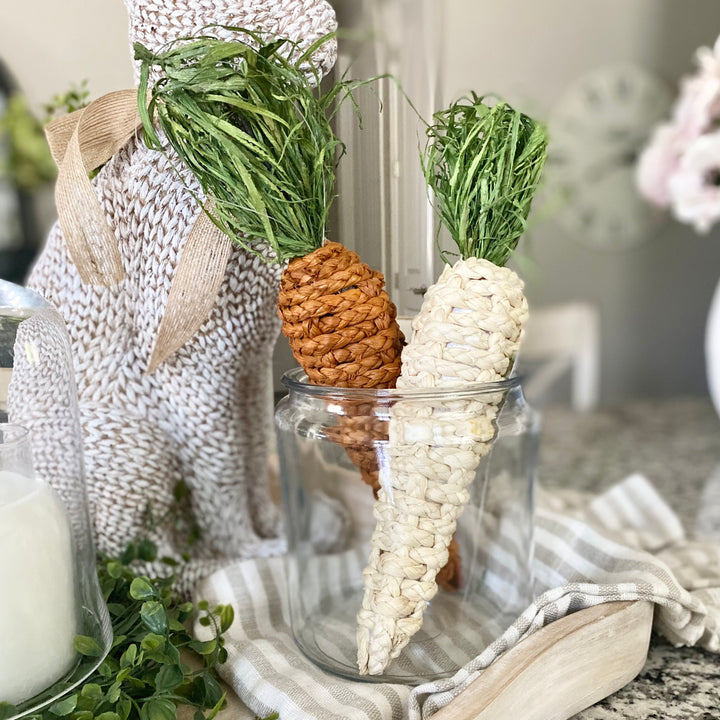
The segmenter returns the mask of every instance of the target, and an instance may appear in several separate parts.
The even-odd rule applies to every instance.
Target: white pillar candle
[[[49,687],[71,668],[75,656],[73,642],[77,627],[74,589],[72,544],[69,524],[64,508],[51,489],[38,480],[7,471],[0,471],[0,702],[20,703]]]

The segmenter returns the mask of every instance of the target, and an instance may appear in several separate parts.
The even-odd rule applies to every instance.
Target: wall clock
[[[577,241],[595,248],[625,248],[641,242],[665,217],[642,199],[635,187],[635,168],[638,156],[656,124],[667,117],[672,103],[672,95],[668,87],[651,73],[635,65],[617,65],[598,69],[582,77],[570,87],[549,120],[550,142],[546,178],[551,203],[557,208],[553,218]]]

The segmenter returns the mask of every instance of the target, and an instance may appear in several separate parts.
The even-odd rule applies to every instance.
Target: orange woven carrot
[[[393,387],[400,372],[400,356],[403,338],[396,320],[396,309],[384,288],[383,275],[362,262],[356,254],[338,243],[330,242],[304,257],[292,260],[282,274],[278,305],[279,314],[283,322],[283,333],[287,336],[294,355],[313,383],[339,387],[378,388]]]

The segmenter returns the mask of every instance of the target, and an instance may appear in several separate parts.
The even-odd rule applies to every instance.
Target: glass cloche
[[[109,617],[99,588],[85,487],[81,433],[69,337],[60,314],[40,296],[24,288],[0,280],[0,589],[0,709],[4,718],[19,718],[54,702],[86,679],[101,663],[113,642]],[[92,659],[75,651],[75,636],[86,636],[98,647]]]

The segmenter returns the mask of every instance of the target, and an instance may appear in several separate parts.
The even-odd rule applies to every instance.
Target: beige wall
[[[694,50],[700,45],[711,45],[720,32],[720,16],[717,0],[557,0],[444,0],[447,6],[445,93],[448,100],[472,87],[478,91],[495,90],[543,117],[550,113],[568,85],[584,73],[602,66],[628,61],[641,64],[666,80],[675,91],[679,77],[692,70]],[[602,332],[602,399],[609,404],[630,396],[706,392],[703,349],[704,324],[712,293],[720,275],[720,230],[701,238],[685,227],[671,221],[642,245],[627,251],[599,251],[589,249],[551,222],[541,227],[533,235],[531,244],[520,248],[534,260],[534,272],[529,274],[528,294],[531,304],[544,305],[576,299],[588,300],[600,308]]]
[[[87,79],[91,95],[95,97],[112,90],[130,86],[133,80],[127,37],[127,18],[123,0],[31,0],[27,2],[14,2],[3,0],[0,15],[0,58],[6,63],[35,108],[39,108],[55,94],[67,90],[71,84]]]

